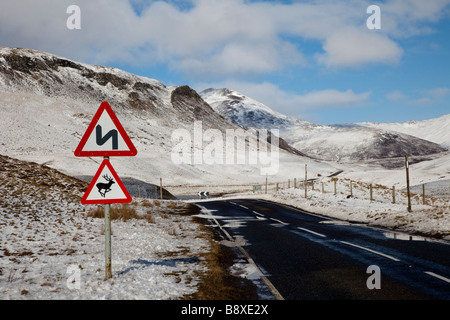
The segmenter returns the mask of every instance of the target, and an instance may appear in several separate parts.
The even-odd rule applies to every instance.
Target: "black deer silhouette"
[[[106,193],[111,191],[111,185],[115,183],[113,179],[114,178],[112,178],[105,174],[103,177],[109,183],[97,183],[96,186],[98,189],[98,191],[102,197],[105,197]],[[102,191],[102,190],[104,190],[103,194]]]

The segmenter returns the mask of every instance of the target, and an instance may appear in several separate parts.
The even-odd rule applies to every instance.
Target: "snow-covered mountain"
[[[397,122],[385,123],[366,122],[362,123],[358,123],[358,125],[374,128],[399,132],[415,136],[441,145],[446,148],[450,148],[450,114],[447,114],[438,118],[420,121]]]
[[[449,142],[448,137],[449,130],[438,139],[427,141],[429,137],[413,129],[393,131],[389,126],[369,124],[334,126],[317,125],[306,121],[286,116],[274,111],[267,106],[238,92],[227,89],[208,89],[200,93],[204,100],[210,104],[212,108],[234,123],[245,126],[260,128],[279,128],[283,139],[296,149],[315,158],[332,161],[354,161],[402,157],[406,154],[416,156],[422,156],[440,153],[446,151],[444,141]],[[449,118],[442,117],[442,122],[450,126]],[[440,133],[439,128],[435,128],[435,137]],[[420,132],[425,133],[426,128]]]
[[[289,127],[295,122],[295,119],[290,118],[275,111],[263,104],[238,92],[224,88],[222,89],[215,89],[211,88],[200,92],[201,97],[216,111],[227,119],[234,123],[244,127],[266,128],[269,129],[274,128],[279,129]]]
[[[196,137],[195,123],[201,122],[200,136],[209,129],[216,129],[223,133],[228,129],[241,129],[217,113],[202,99],[196,91],[187,86],[167,86],[156,80],[127,73],[121,70],[109,67],[88,65],[43,52],[28,49],[0,48],[0,122],[3,128],[0,132],[0,154],[47,165],[73,176],[94,175],[102,160],[98,158],[76,158],[73,153],[102,101],[108,101],[139,152],[136,157],[113,157],[111,161],[119,176],[140,179],[150,183],[158,183],[161,176],[165,185],[179,185],[184,184],[197,185],[227,183],[235,184],[261,180],[261,163],[253,164],[215,164],[197,163],[175,164],[171,157],[176,145],[172,136],[174,132],[183,132],[191,142],[190,149],[194,151],[200,138],[204,148],[212,143],[204,137]],[[287,164],[280,167],[279,176],[290,175],[299,156],[280,151],[280,161]],[[332,166],[318,163],[317,168],[331,173],[335,170]]]

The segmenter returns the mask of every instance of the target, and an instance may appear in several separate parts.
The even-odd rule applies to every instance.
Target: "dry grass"
[[[256,287],[250,280],[231,275],[228,270],[233,265],[236,258],[236,253],[231,248],[220,245],[217,240],[219,236],[212,230],[203,225],[202,221],[196,221],[200,224],[203,231],[202,236],[207,238],[210,242],[211,250],[201,255],[207,265],[208,271],[200,276],[201,280],[196,293],[183,298],[187,300],[193,299],[194,300],[254,300],[258,299]]]
[[[122,204],[118,205],[111,205],[111,220],[118,220],[127,221],[131,219],[140,219],[141,217],[137,214],[136,209],[132,206],[128,204]],[[104,218],[104,206],[97,206],[90,209],[87,214],[88,217],[97,218]]]

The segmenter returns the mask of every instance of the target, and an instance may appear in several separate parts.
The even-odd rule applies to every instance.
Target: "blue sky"
[[[320,124],[346,123],[367,121],[386,122],[430,119],[450,113],[450,0],[390,0],[382,1],[348,0],[344,1],[322,0],[296,1],[190,0],[151,1],[141,0],[40,0],[5,0],[0,5],[0,46],[35,48],[82,62],[112,66],[140,75],[156,79],[167,85],[189,85],[199,91],[211,87],[219,88],[227,87],[259,100],[278,112]],[[68,30],[66,23],[71,15],[65,11],[72,3],[80,7],[81,30]],[[381,29],[369,30],[366,24],[368,17],[367,8],[375,3],[380,9]]]

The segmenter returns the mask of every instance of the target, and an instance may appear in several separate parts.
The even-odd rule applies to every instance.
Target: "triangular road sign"
[[[123,127],[110,106],[107,102],[103,102],[100,106],[80,142],[74,153],[77,157],[106,156],[135,156],[137,151]]]
[[[130,203],[132,199],[125,187],[112,166],[108,159],[104,159],[89,186],[81,201],[82,204],[100,204],[123,203]]]

